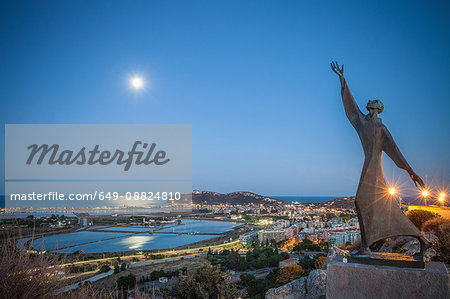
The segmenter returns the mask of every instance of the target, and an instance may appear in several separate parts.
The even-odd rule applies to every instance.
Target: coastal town
[[[218,279],[231,283],[230,288],[245,297],[252,298],[263,298],[273,290],[299,277],[307,277],[322,270],[327,257],[338,250],[342,254],[356,248],[360,236],[358,220],[354,208],[354,197],[337,198],[327,202],[311,203],[287,202],[247,192],[236,192],[228,194],[194,191],[191,211],[183,214],[167,213],[132,213],[128,210],[111,214],[109,210],[101,213],[97,210],[78,212],[69,215],[47,214],[43,212],[14,220],[5,218],[0,219],[2,231],[14,232],[20,238],[19,243],[27,252],[64,256],[62,262],[58,265],[59,293],[67,296],[87,287],[93,293],[116,288],[128,296],[148,296],[152,298],[165,298],[171,294],[176,297],[177,292],[183,292],[179,284],[186,283],[193,271],[204,271],[208,275],[219,271]],[[446,213],[449,208],[442,208],[440,213]]]

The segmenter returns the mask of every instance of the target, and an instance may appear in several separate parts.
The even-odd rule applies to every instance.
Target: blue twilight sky
[[[363,161],[363,154],[357,134],[346,119],[341,101],[338,77],[330,70],[329,62],[333,59],[345,64],[345,74],[355,98],[363,109],[368,99],[380,98],[386,109],[381,116],[405,156],[417,173],[430,183],[448,189],[450,173],[449,145],[450,79],[450,6],[448,1],[272,1],[242,1],[2,1],[0,8],[0,40],[1,158],[0,167],[4,169],[4,123],[188,123],[193,125],[193,188],[222,192],[245,190],[268,195],[352,195],[356,190]],[[397,170],[388,158],[384,160],[386,180],[400,180],[409,191],[413,186],[404,172]],[[145,92],[136,93],[129,89],[128,80],[132,74],[141,74],[147,82]]]

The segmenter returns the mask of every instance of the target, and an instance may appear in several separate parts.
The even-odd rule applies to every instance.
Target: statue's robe
[[[358,107],[350,91],[344,78],[341,78],[341,92],[346,114],[351,123],[356,130],[360,138],[365,156],[364,164],[360,179],[355,201],[362,238],[363,245],[369,246],[379,240],[390,237],[399,235],[420,237],[420,232],[401,210],[397,202],[388,192],[388,187],[385,181],[382,166],[382,152],[384,151],[395,163],[398,167],[407,171],[413,171],[396,145],[392,137],[387,129],[382,123],[381,119],[377,117],[372,118],[368,115],[364,115]]]

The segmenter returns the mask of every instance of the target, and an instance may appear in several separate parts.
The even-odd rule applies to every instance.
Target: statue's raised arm
[[[349,89],[344,76],[344,66],[343,64],[341,70],[337,62],[331,62],[330,64],[333,71],[339,76],[341,84],[341,94],[345,110],[346,115],[349,120],[354,127],[356,125],[356,121],[363,115],[353,97]]]
[[[399,149],[396,144],[390,133],[386,127],[383,127],[382,140],[382,148],[385,153],[392,159],[399,168],[407,171],[415,185],[419,185],[423,188],[425,188],[425,185],[422,179],[416,174],[408,163]]]

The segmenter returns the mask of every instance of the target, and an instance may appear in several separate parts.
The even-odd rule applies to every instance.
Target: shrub
[[[178,277],[173,284],[173,288],[169,291],[169,295],[178,298],[221,298],[225,299],[238,298],[240,294],[237,289],[236,285],[232,284],[229,275],[221,271],[219,265],[215,266],[204,264],[195,270],[195,272],[188,272],[186,277]]]
[[[100,273],[104,273],[110,271],[111,269],[109,265],[104,264],[104,265],[101,266],[99,270]]]
[[[422,226],[425,222],[434,218],[440,217],[441,216],[437,214],[426,210],[420,209],[415,209],[413,210],[409,210],[406,214],[406,215],[415,226],[420,230],[422,230]]]
[[[122,271],[125,271],[127,268],[127,264],[126,263],[122,263],[120,267],[121,272]]]
[[[0,254],[0,298],[48,298],[53,296],[54,291],[62,287],[60,278],[58,274],[60,270],[58,266],[61,265],[61,261],[56,254],[46,254],[42,253],[38,254],[29,253],[34,249],[29,245],[20,247],[16,245],[16,239],[6,236],[1,245]]]
[[[327,257],[325,256],[319,256],[316,261],[316,268],[318,269],[322,269],[327,259]]]
[[[450,221],[449,219],[437,218],[433,218],[433,219],[426,221],[422,226],[422,230],[425,232],[430,232],[439,237],[442,234],[449,231],[450,229]]]
[[[436,251],[437,255],[434,259],[445,263],[450,265],[450,220],[446,219],[438,218],[433,219],[429,220],[423,224],[423,230],[426,232],[430,232],[436,235],[438,239],[433,246]]]
[[[117,288],[120,289],[130,289],[134,287],[136,283],[136,277],[132,274],[128,274],[130,275],[119,277],[117,280]]]
[[[279,273],[276,279],[276,282],[281,285],[288,283],[300,277],[304,272],[303,268],[299,265],[295,263],[284,267],[280,269]]]

